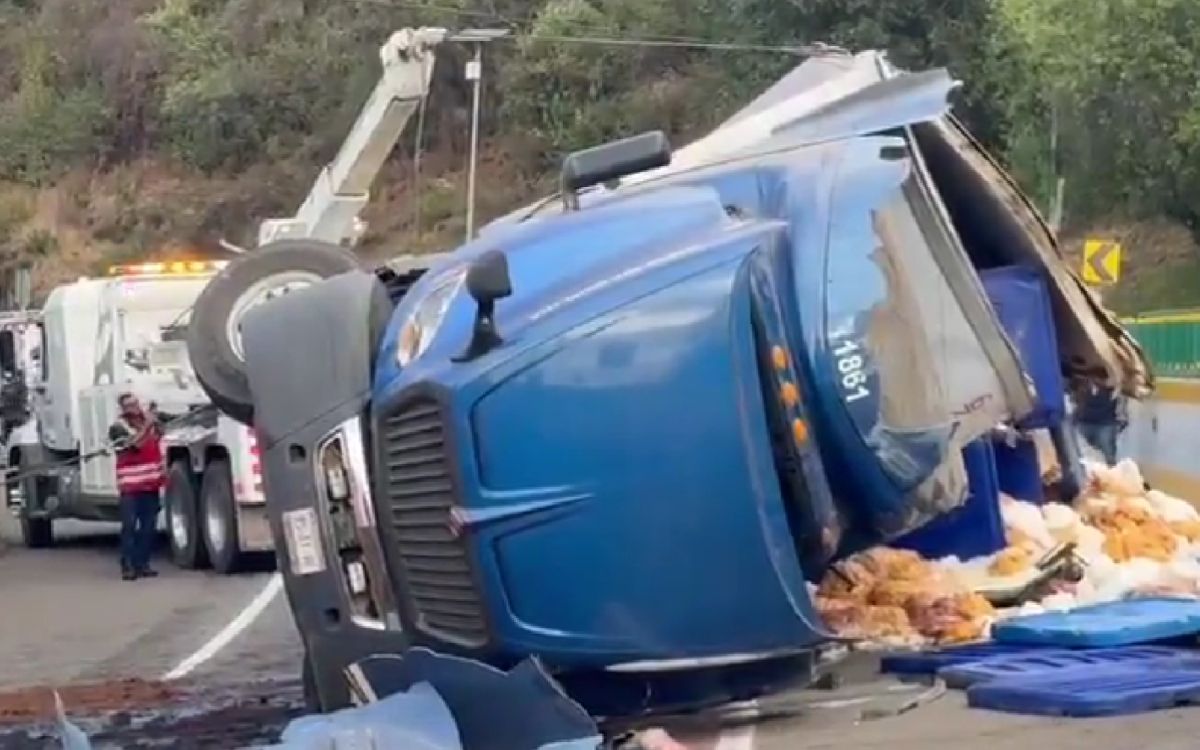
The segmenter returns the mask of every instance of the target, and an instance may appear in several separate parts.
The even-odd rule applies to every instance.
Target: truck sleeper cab
[[[655,675],[771,663],[807,655],[829,639],[807,587],[836,556],[899,536],[963,502],[967,489],[960,450],[997,423],[1022,417],[1033,404],[1019,361],[982,294],[970,255],[937,191],[914,127],[944,117],[949,86],[910,79],[910,86],[873,87],[721,160],[603,193],[566,194],[562,212],[494,223],[480,237],[391,290],[347,259],[346,272],[250,312],[243,321],[245,372],[264,449],[268,503],[290,601],[306,645],[308,678],[318,702],[328,708],[346,701],[340,672],[357,658],[421,644],[503,665],[535,653],[556,672]],[[344,251],[292,244],[290,258],[300,266]],[[593,152],[579,161],[598,183],[620,171]],[[610,153],[613,163],[650,164],[654,159],[625,142]]]

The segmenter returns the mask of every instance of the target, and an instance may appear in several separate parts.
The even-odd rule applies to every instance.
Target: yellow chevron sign
[[[1091,239],[1085,242],[1082,272],[1083,279],[1086,283],[1094,285],[1113,285],[1119,280],[1122,253],[1123,249],[1120,243],[1108,240]]]

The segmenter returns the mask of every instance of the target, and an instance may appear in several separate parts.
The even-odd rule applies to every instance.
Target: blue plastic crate
[[[1048,613],[1014,618],[994,625],[991,633],[996,642],[1032,646],[1089,648],[1110,647],[1156,642],[1200,633],[1200,601],[1163,598],[1148,598],[1095,605],[1061,613]]]
[[[1022,439],[1016,445],[1011,447],[1002,441],[996,441],[994,445],[995,459],[999,490],[1016,499],[1038,504],[1042,504],[1044,500],[1041,469],[1039,464],[1037,447],[1032,439]]]
[[[967,500],[964,505],[935,519],[895,541],[893,546],[918,552],[926,558],[936,559],[952,555],[965,559],[991,554],[1006,547],[1005,531],[999,505],[999,487],[993,447],[989,441],[977,441],[965,447],[963,454],[970,490]]]
[[[920,652],[887,654],[881,660],[880,668],[883,673],[908,676],[933,675],[949,667],[977,662],[1007,656],[1029,655],[1035,653],[1058,653],[1062,650],[997,643],[981,643]]]
[[[1073,669],[1057,674],[1001,679],[977,684],[967,690],[968,706],[1022,714],[1049,716],[1090,717],[1125,715],[1200,703],[1200,669],[1181,669],[1159,668],[1149,670],[1143,665],[1111,665],[1084,669]]]
[[[979,274],[986,293],[1001,325],[1017,350],[1024,368],[1033,382],[1037,394],[1034,411],[1019,423],[1020,427],[1030,429],[1048,427],[1061,422],[1065,415],[1065,392],[1051,302],[1043,276],[1039,270],[1022,266],[1010,266],[983,271]]]
[[[979,683],[995,680],[1065,674],[1068,670],[1089,669],[1105,666],[1139,666],[1146,669],[1177,668],[1200,669],[1200,652],[1193,650],[1154,646],[1135,646],[1122,648],[1077,650],[1055,649],[1043,649],[1031,652],[1002,655],[974,662],[952,665],[938,670],[937,674],[952,688],[963,689]]]

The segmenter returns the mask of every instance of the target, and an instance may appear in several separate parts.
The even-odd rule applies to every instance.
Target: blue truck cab
[[[832,637],[815,611],[810,588],[833,559],[893,539],[962,504],[968,491],[961,450],[997,423],[1027,415],[1036,400],[1016,352],[981,291],[977,268],[1008,261],[994,254],[1028,252],[1000,217],[984,233],[968,229],[985,198],[964,208],[938,188],[955,174],[947,138],[964,134],[946,114],[953,83],[945,74],[897,75],[879,56],[841,59],[835,73],[865,69],[873,78],[753,141],[692,166],[673,164],[663,136],[651,134],[582,152],[566,160],[562,195],[486,226],[477,238],[426,267],[393,265],[373,273],[329,261],[342,250],[292,240],[244,257],[275,269],[307,263],[326,280],[249,312],[241,326],[245,376],[264,453],[264,474],[281,570],[306,650],[306,676],[317,703],[331,708],[347,701],[343,671],[359,658],[423,645],[504,666],[534,654],[556,674],[677,675],[766,664],[811,665],[809,657]],[[249,282],[233,263],[198,301],[192,328],[214,316],[225,287]],[[791,83],[810,91],[836,75],[801,66]],[[231,398],[213,386],[214,401]]]

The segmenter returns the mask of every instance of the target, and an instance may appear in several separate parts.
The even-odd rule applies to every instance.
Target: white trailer
[[[114,455],[108,449],[107,430],[118,416],[117,396],[128,391],[172,419],[163,438],[168,484],[164,497],[164,514],[174,560],[183,567],[198,567],[209,561],[222,573],[237,570],[247,552],[272,550],[253,434],[249,429],[217,414],[195,378],[183,339],[193,302],[223,263],[194,261],[116,266],[104,278],[83,278],[53,289],[40,313],[13,313],[8,327],[0,317],[0,353],[5,335],[14,336],[19,370],[29,391],[30,415],[8,433],[3,456],[12,474],[7,484],[7,503],[20,518],[25,545],[37,548],[52,545],[54,520],[61,518],[113,521],[119,518]]]

